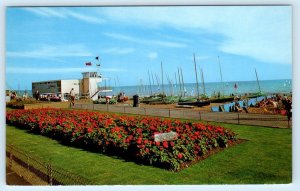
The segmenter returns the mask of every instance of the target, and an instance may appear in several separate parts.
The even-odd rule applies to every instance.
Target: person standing
[[[40,97],[40,95],[39,90],[36,90],[35,95],[36,101],[38,101]]]
[[[70,92],[70,97],[72,106],[74,106],[75,102],[75,95],[74,88],[72,88]]]
[[[291,100],[287,99],[285,106],[286,111],[287,115],[288,121],[290,121],[292,116],[292,104]]]

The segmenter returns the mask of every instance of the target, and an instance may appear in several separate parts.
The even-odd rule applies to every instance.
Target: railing
[[[239,124],[250,125],[271,127],[286,128],[290,128],[292,125],[291,121],[288,121],[287,117],[282,115],[262,114],[241,113],[235,112],[217,112],[199,111],[184,109],[167,109],[149,108],[126,106],[120,106],[105,104],[75,104],[72,108],[80,109],[97,110],[101,111],[123,113],[130,114],[147,115],[154,116],[175,118],[192,119],[215,122],[219,122],[235,124]]]
[[[53,165],[51,161],[45,162],[41,159],[35,156],[30,155],[30,152],[26,153],[12,145],[6,145],[6,163],[8,167],[17,174],[22,177],[28,182],[33,185],[86,185],[91,183],[88,180],[84,178],[66,171],[66,170]]]

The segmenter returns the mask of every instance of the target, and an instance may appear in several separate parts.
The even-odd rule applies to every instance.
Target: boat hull
[[[221,98],[217,99],[219,98],[214,99],[210,99],[210,102],[213,103],[219,103],[230,102],[234,101],[234,97],[230,97],[226,98]]]
[[[210,105],[210,101],[198,101],[194,102],[179,102],[176,104],[181,105],[187,105],[200,107]]]

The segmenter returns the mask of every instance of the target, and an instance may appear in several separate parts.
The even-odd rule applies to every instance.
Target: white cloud
[[[56,45],[58,46],[50,45],[42,45],[36,49],[32,50],[24,51],[7,51],[6,55],[9,57],[18,57],[37,58],[42,58],[46,59],[56,57],[80,57],[93,56],[93,54],[89,51],[83,45],[79,44],[73,44],[69,45]]]
[[[221,31],[229,37],[225,42],[220,45],[220,50],[229,53],[253,57],[254,58],[261,61],[268,62],[288,64],[292,64],[292,37],[291,13],[289,9],[283,9],[279,7],[261,7],[247,11],[245,6],[244,15],[242,18],[236,18]]]
[[[106,36],[116,39],[123,40],[131,42],[143,44],[150,45],[156,45],[166,47],[179,48],[183,48],[187,46],[186,44],[182,43],[168,41],[154,40],[147,40],[135,37],[134,37],[127,35],[120,34],[116,33],[102,33]]]
[[[110,48],[102,50],[102,53],[111,54],[118,54],[116,55],[123,54],[127,54],[132,53],[136,50],[133,48],[127,48],[113,47],[114,48]]]
[[[225,37],[225,40],[219,43],[219,50],[227,53],[247,56],[265,62],[287,64],[291,64],[291,57],[292,40],[291,32],[292,28],[291,21],[291,6],[206,6],[168,7],[117,7],[104,9],[104,14],[108,19],[132,25],[139,25],[145,27],[150,27],[154,28],[161,27],[171,27],[179,30],[197,32],[198,31],[221,35]],[[100,13],[103,14],[103,9]],[[139,41],[140,39],[135,40]]]
[[[31,7],[33,8],[22,8],[25,10],[31,12],[40,16],[47,17],[51,17],[66,18],[66,15],[62,12],[60,12],[52,8],[40,7],[35,8]]]
[[[103,18],[91,16],[89,16],[85,14],[73,11],[69,9],[64,8],[60,8],[54,7],[55,8],[41,7],[34,7],[30,8],[24,8],[24,10],[25,10],[43,17],[47,17],[64,18],[71,18],[86,22],[96,24],[101,24],[105,22],[106,22]]]
[[[6,70],[7,73],[12,74],[56,74],[73,73],[86,72],[91,71],[91,67],[71,68],[36,68],[18,67],[7,67]],[[101,71],[112,72],[122,72],[127,70],[120,68],[119,68],[101,68]]]
[[[158,57],[158,53],[156,52],[151,52],[148,54],[148,58],[152,60],[156,59]]]
[[[63,9],[63,12],[65,12],[65,14],[76,19],[87,22],[97,24],[102,24],[106,22],[105,20],[99,17],[88,16],[86,15],[75,12],[68,9]]]

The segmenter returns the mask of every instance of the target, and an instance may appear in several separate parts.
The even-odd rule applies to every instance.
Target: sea
[[[199,94],[205,94],[210,97],[211,96],[216,95],[220,92],[221,95],[232,95],[230,94],[239,95],[243,95],[247,93],[256,93],[260,91],[267,94],[292,94],[292,79],[284,79],[282,80],[262,80],[258,82],[256,81],[249,81],[227,82],[209,82],[204,84],[204,87],[201,82],[198,85]],[[183,86],[178,84],[164,84],[164,86],[159,85],[147,84],[144,85],[142,84],[136,86],[132,86],[112,87],[113,91],[112,94],[116,95],[120,92],[124,92],[128,96],[138,95],[141,96],[145,96],[162,93],[163,92],[168,95],[178,95],[182,92],[184,92],[186,96],[197,96],[197,87],[196,83],[188,83]]]
[[[256,93],[260,91],[267,94],[292,94],[292,79],[283,79],[281,80],[260,80],[259,82],[255,81],[248,81],[226,82],[206,82],[203,87],[202,83],[198,83],[199,94],[204,94],[204,88],[205,90],[205,94],[210,97],[219,93],[222,95],[232,95],[230,94],[239,95],[243,95],[247,93]],[[121,86],[111,87],[113,91],[105,94],[108,95],[116,95],[120,93],[120,92],[124,92],[126,96],[130,96],[137,95],[142,97],[151,95],[155,94],[159,94],[164,92],[167,95],[179,95],[180,92],[186,96],[197,96],[197,87],[196,83],[187,83],[183,86],[178,84],[167,84],[161,85],[145,84],[141,84],[134,86]],[[18,95],[23,95],[26,91],[29,96],[32,96],[32,90],[16,90],[18,93]]]

